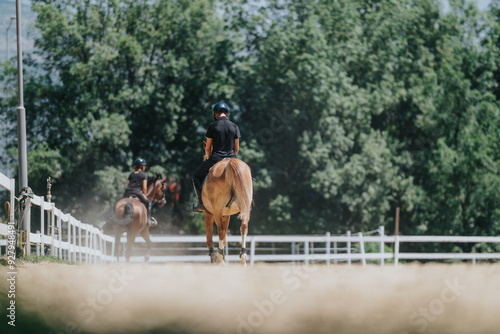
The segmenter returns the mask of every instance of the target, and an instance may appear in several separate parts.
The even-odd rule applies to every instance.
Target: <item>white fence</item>
[[[375,231],[352,234],[348,231],[345,235],[331,235],[327,233],[323,235],[251,235],[246,238],[249,246],[249,260],[251,265],[257,262],[322,263],[330,264],[345,263],[350,264],[355,260],[366,266],[367,261],[382,265],[390,259],[396,266],[402,260],[468,260],[474,262],[478,260],[500,260],[500,253],[400,253],[400,244],[409,242],[416,243],[428,242],[437,243],[500,243],[500,237],[436,236],[388,236],[384,234],[384,226]],[[70,215],[65,214],[55,207],[54,203],[46,202],[43,197],[34,195],[27,201],[27,205],[39,206],[40,210],[41,229],[35,233],[28,233],[23,237],[28,254],[33,247],[37,254],[48,254],[77,263],[107,263],[116,261],[114,250],[115,240],[113,236],[107,235],[93,225],[83,223]],[[158,263],[173,262],[209,262],[208,251],[205,245],[206,236],[152,235],[153,248],[150,262]],[[9,225],[14,227],[16,200],[15,195],[15,181],[0,173],[0,186],[9,191],[11,205],[7,224],[0,223],[0,236],[9,236]],[[242,240],[240,236],[227,236],[226,258],[228,262],[237,262]],[[137,236],[136,241],[135,253],[140,254],[144,249],[144,240]],[[6,254],[7,239],[0,239],[0,253]],[[135,255],[130,258],[132,262],[144,262],[144,256]],[[386,253],[385,244],[393,244],[393,250]],[[31,231],[29,219],[25,221],[28,231]],[[122,246],[127,243],[124,235],[121,239]],[[122,254],[120,260],[125,261]],[[215,242],[219,239],[214,235]]]
[[[250,246],[249,253],[249,259],[251,266],[256,262],[264,262],[313,263],[323,263],[330,264],[345,263],[350,264],[355,261],[359,261],[363,265],[372,262],[383,266],[387,260],[391,260],[396,265],[402,260],[469,260],[474,263],[478,260],[500,260],[500,253],[399,253],[399,247],[401,243],[406,242],[419,243],[423,242],[442,243],[500,243],[500,237],[471,237],[449,236],[390,236],[384,235],[384,227],[380,227],[377,231],[379,235],[367,236],[360,232],[356,234],[347,233],[341,236],[333,236],[328,233],[324,235],[262,235],[248,236],[247,241]],[[206,236],[184,236],[152,235],[151,239],[154,245],[154,250],[165,253],[168,249],[183,253],[182,255],[152,255],[149,261],[158,263],[171,262],[208,262],[208,254],[205,245]],[[239,262],[240,236],[227,236],[226,258],[228,262]],[[139,262],[144,261],[144,256],[131,256],[131,262]],[[393,244],[394,252],[385,252],[385,244]],[[372,244],[372,251],[368,253],[365,249],[368,243]],[[145,244],[143,239],[138,237],[135,244]],[[204,255],[187,255],[191,252],[200,252]],[[125,244],[126,238],[122,237],[121,242]],[[373,251],[375,243],[378,251]],[[216,236],[213,241],[217,241]]]
[[[114,237],[106,235],[100,230],[94,226],[89,224],[85,224],[80,221],[56,208],[54,203],[46,202],[43,197],[33,195],[27,198],[26,206],[38,206],[40,209],[40,230],[35,233],[27,233],[21,237],[22,243],[21,248],[25,248],[28,255],[31,251],[31,247],[35,247],[37,255],[48,253],[45,251],[49,248],[49,254],[58,258],[79,263],[102,263],[111,261],[113,259],[111,245],[114,241]],[[15,179],[10,179],[0,172],[0,186],[10,192],[10,209],[8,223],[0,223],[0,236],[8,236],[13,230],[12,228],[15,224],[15,215],[16,209],[19,199],[14,197],[15,191]],[[21,218],[19,220],[26,224],[27,231],[31,231],[31,223],[29,215],[27,219]],[[0,239],[0,249],[5,249],[1,254],[6,254],[7,243],[7,239]],[[49,227],[45,231],[45,225]]]

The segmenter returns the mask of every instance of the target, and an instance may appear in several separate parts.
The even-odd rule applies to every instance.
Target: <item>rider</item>
[[[229,112],[229,108],[225,102],[218,102],[212,107],[213,115],[215,122],[208,127],[206,134],[205,160],[194,173],[193,183],[198,202],[197,206],[192,208],[194,212],[204,212],[204,208],[201,197],[203,182],[208,173],[209,169],[218,162],[226,158],[235,158],[239,150],[239,139],[241,136],[238,126],[228,119]]]
[[[153,226],[157,225],[156,220],[150,216],[151,209],[152,203],[146,198],[147,188],[147,176],[145,172],[147,164],[145,160],[141,158],[139,158],[134,161],[133,165],[134,171],[129,175],[126,186],[126,189],[123,195],[124,198],[135,196],[144,204],[147,210],[148,224],[149,226]]]

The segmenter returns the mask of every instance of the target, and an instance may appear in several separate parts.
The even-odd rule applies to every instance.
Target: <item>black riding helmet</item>
[[[216,119],[215,115],[224,111],[226,111],[227,114],[229,114],[229,108],[226,103],[222,102],[219,102],[214,105],[212,110],[213,112],[213,116],[215,121]]]
[[[133,166],[134,168],[138,168],[142,165],[147,165],[146,161],[144,160],[146,159],[139,158],[134,161]]]

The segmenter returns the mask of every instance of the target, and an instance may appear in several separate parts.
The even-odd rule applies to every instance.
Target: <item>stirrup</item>
[[[150,227],[157,226],[158,224],[155,218],[151,217],[148,222],[148,226]]]
[[[205,210],[205,209],[204,205],[200,202],[198,202],[198,203],[195,207],[194,204],[192,210],[195,212],[204,212]]]

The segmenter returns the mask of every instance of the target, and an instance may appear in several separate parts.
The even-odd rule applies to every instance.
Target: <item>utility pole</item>
[[[17,125],[18,147],[18,161],[19,167],[18,171],[20,195],[21,197],[20,203],[21,210],[20,214],[23,221],[23,227],[26,238],[25,246],[26,246],[24,254],[29,256],[31,251],[30,234],[31,229],[30,226],[31,221],[30,212],[31,203],[29,198],[33,196],[32,190],[28,187],[27,162],[26,126],[26,114],[24,106],[23,89],[23,75],[22,52],[21,14],[21,9],[20,0],[16,0],[16,19],[17,41],[17,53],[18,75],[18,96],[19,102],[17,110]]]

